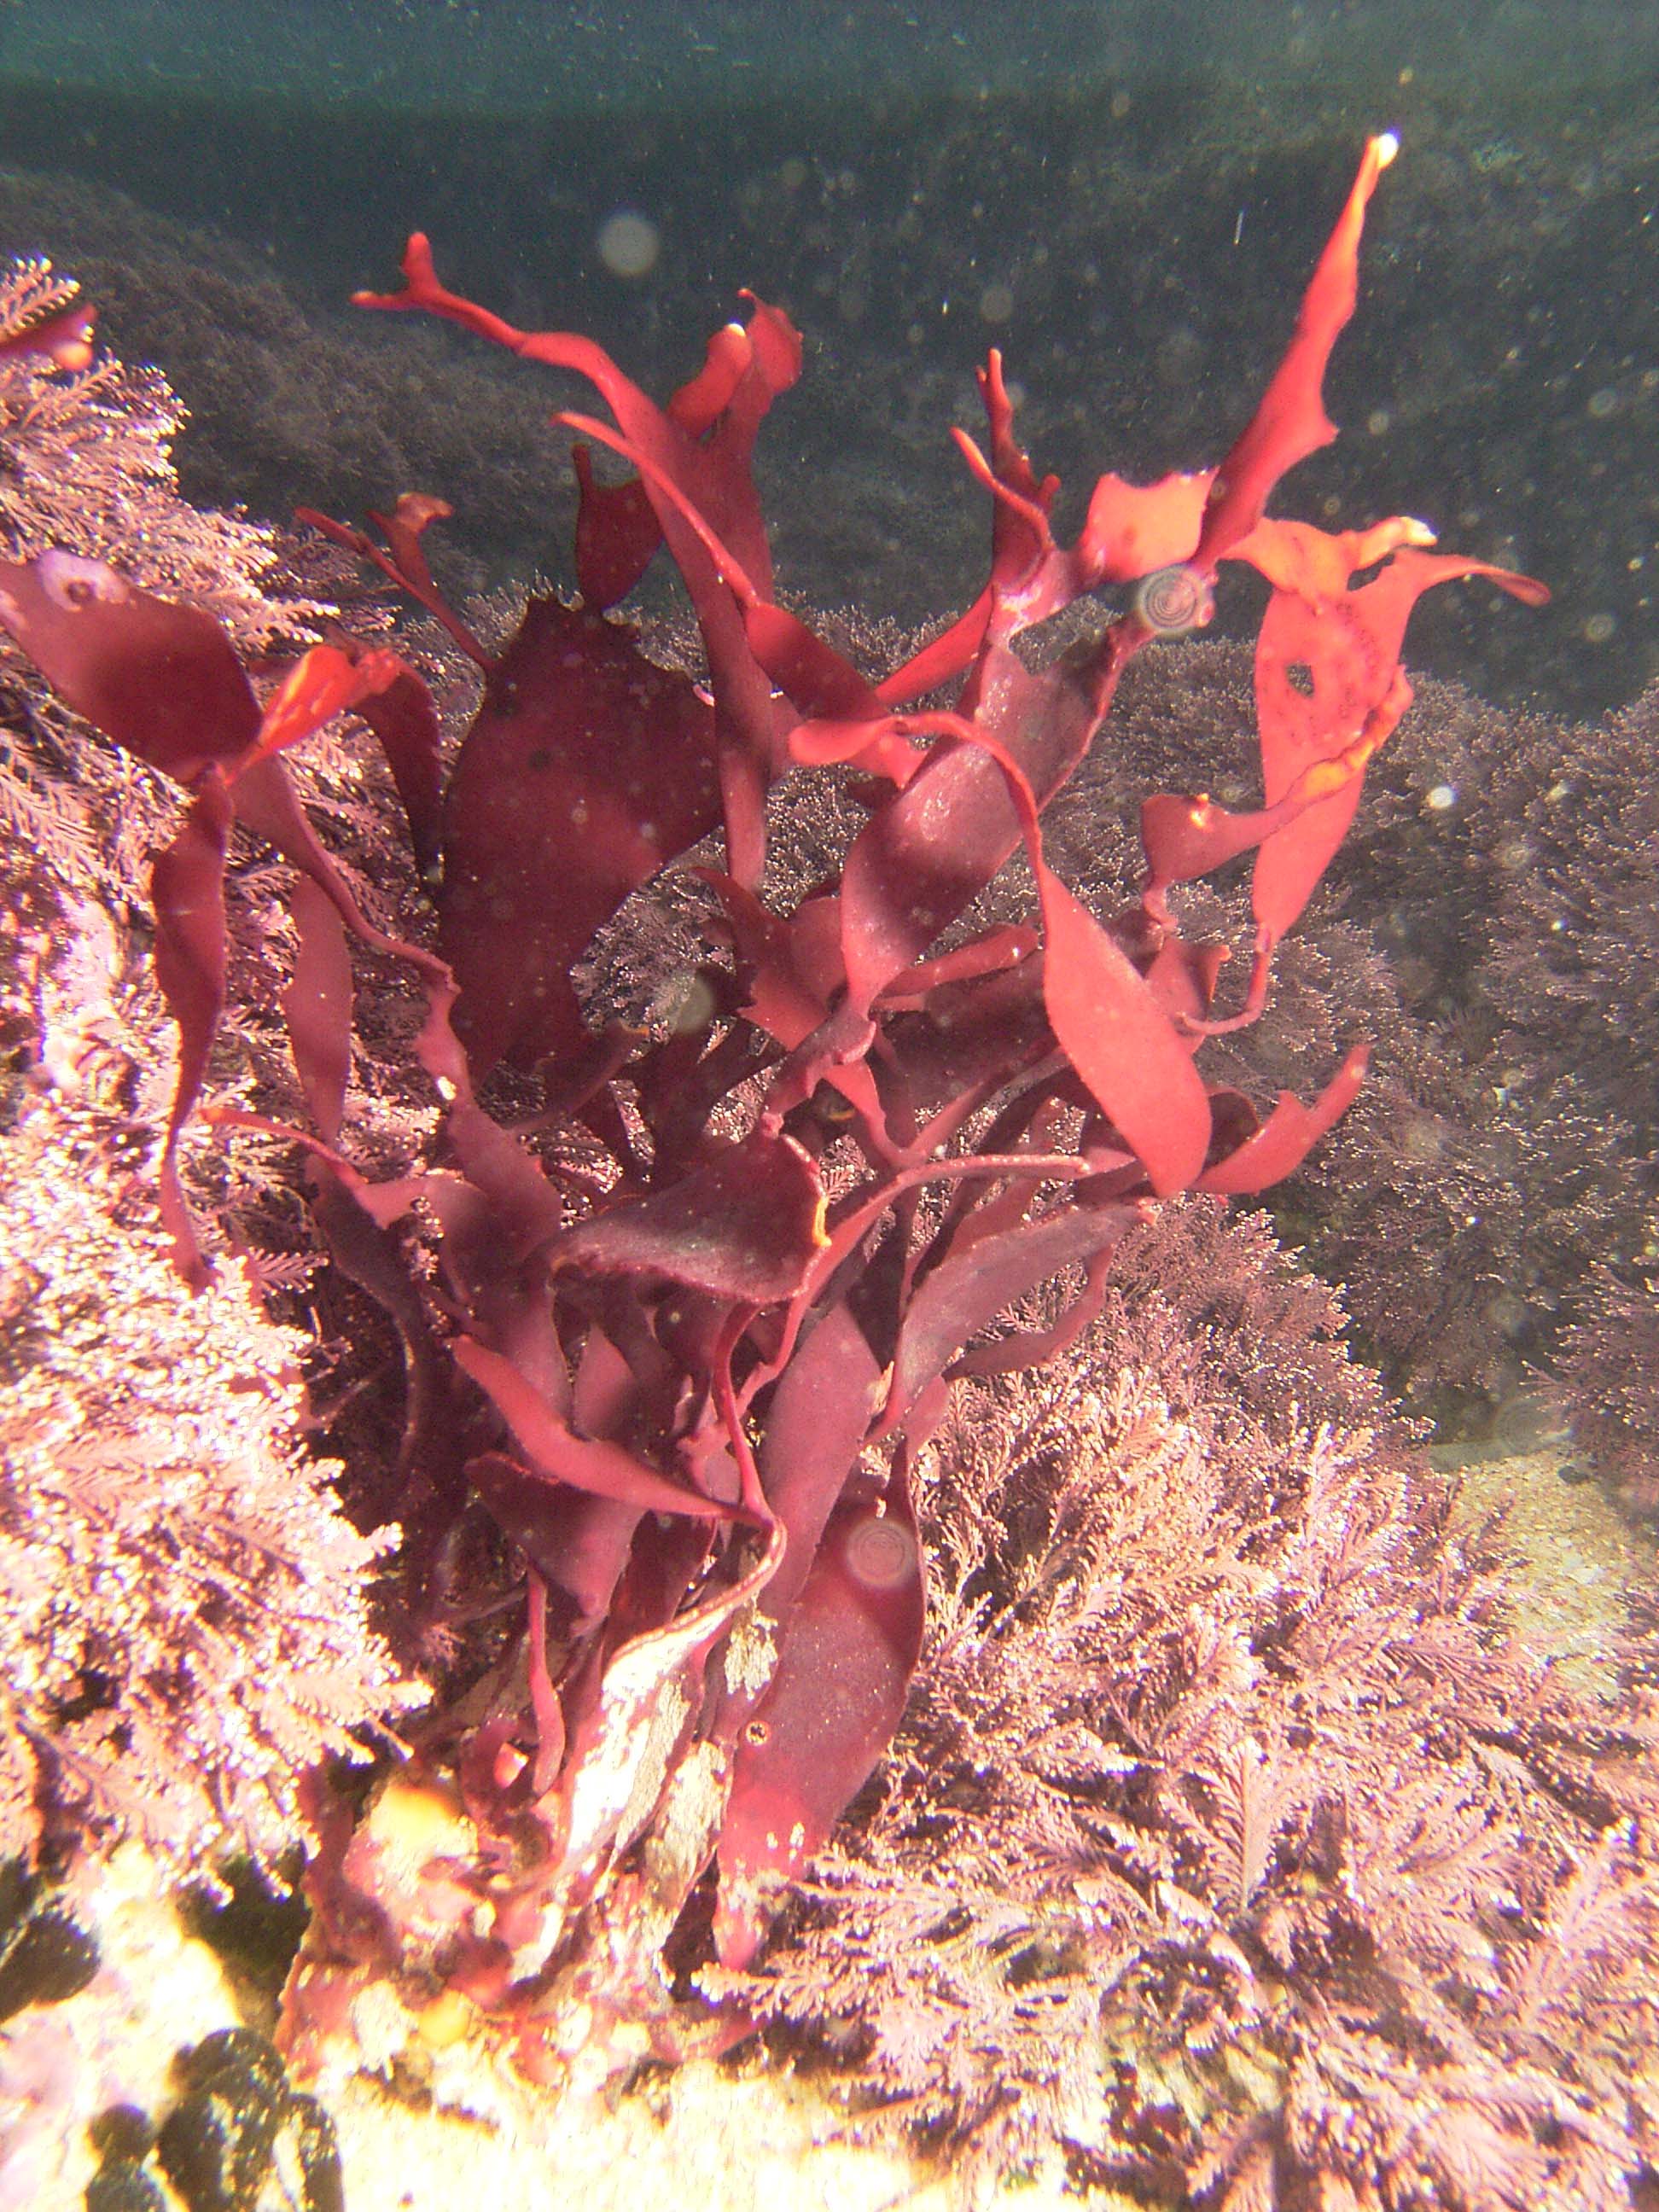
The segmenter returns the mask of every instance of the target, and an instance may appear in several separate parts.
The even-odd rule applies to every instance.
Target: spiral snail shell
[[[856,1581],[871,1589],[895,1589],[909,1582],[915,1572],[918,1556],[915,1540],[907,1526],[891,1518],[874,1513],[857,1522],[844,1540],[843,1559],[848,1571]]]
[[[1161,568],[1141,578],[1133,588],[1132,611],[1157,636],[1176,636],[1208,623],[1215,611],[1208,582],[1200,570],[1182,562]]]

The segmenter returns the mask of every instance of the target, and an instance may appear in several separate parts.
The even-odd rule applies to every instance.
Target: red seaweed
[[[1050,1359],[1096,1316],[1125,1229],[1184,1189],[1250,1193],[1292,1171],[1355,1095],[1366,1056],[1356,1045],[1310,1106],[1286,1094],[1267,1117],[1202,1074],[1204,1040],[1261,1012],[1277,945],[1332,860],[1359,800],[1366,766],[1411,699],[1398,658],[1411,606],[1434,583],[1477,574],[1534,604],[1542,587],[1484,563],[1426,553],[1429,532],[1406,517],[1337,536],[1265,515],[1285,473],[1335,434],[1322,397],[1330,350],[1353,310],[1363,215],[1392,142],[1370,142],[1275,376],[1222,463],[1146,486],[1101,475],[1073,545],[1053,538],[1054,482],[1028,460],[995,353],[981,377],[987,445],[958,440],[992,523],[986,587],[927,647],[875,684],[775,594],[750,454],[763,418],[800,374],[800,341],[784,313],[760,303],[714,337],[701,369],[660,407],[586,337],[521,331],[441,283],[425,238],[410,239],[403,290],[362,305],[432,313],[595,389],[616,421],[559,417],[630,465],[627,481],[601,484],[578,447],[577,606],[535,597],[505,651],[489,655],[437,590],[422,540],[445,503],[414,494],[374,520],[385,542],[303,512],[438,618],[484,672],[483,702],[445,777],[425,687],[394,654],[335,643],[306,654],[264,707],[216,623],[61,555],[0,567],[0,617],[69,704],[188,794],[178,836],[155,864],[158,973],[180,1032],[177,1087],[161,1164],[164,1214],[192,1281],[208,1268],[179,1183],[178,1142],[210,1079],[226,987],[223,870],[234,818],[294,866],[297,946],[285,999],[323,1236],[344,1273],[389,1309],[417,1384],[400,1461],[410,1614],[441,1641],[469,1625],[459,1521],[485,1516],[520,1587],[507,1649],[424,1731],[408,1772],[357,1829],[318,1799],[313,1929],[289,1992],[284,2033],[303,2059],[368,1980],[391,1974],[415,2014],[447,1989],[501,2021],[532,2072],[557,2066],[559,2006],[579,1992],[595,2051],[684,2048],[708,2016],[668,1995],[661,1949],[677,1927],[735,1966],[757,1955],[779,1889],[820,1849],[898,1727],[921,1645],[927,1568],[909,1497],[912,1464],[945,1417],[953,1379]],[[1256,654],[1262,801],[1235,815],[1196,793],[1146,799],[1143,900],[1129,915],[1095,915],[1044,859],[1042,816],[1101,732],[1123,668],[1158,637],[1208,620],[1219,563],[1247,561],[1270,586]],[[436,885],[439,955],[370,927],[298,803],[279,755],[346,710],[368,722],[391,764],[411,843],[409,893]],[[726,865],[707,869],[726,942],[672,1023],[594,1036],[574,971],[628,898],[717,828]],[[445,1113],[439,1152],[379,1182],[350,1160],[351,941],[401,960],[427,1002],[415,1054]],[[782,912],[769,902],[763,800],[775,780],[848,763],[864,774],[866,813],[832,881]],[[1256,961],[1240,1006],[1212,1010],[1224,949],[1182,940],[1165,890],[1253,850]],[[707,690],[650,661],[614,608],[663,550],[680,574],[706,647]],[[1019,635],[1104,586],[1127,593],[1123,611],[1041,671],[1014,651]],[[1038,892],[1030,920],[963,940],[961,918],[1022,844]],[[447,1873],[398,1902],[398,1824],[420,1791]],[[514,1131],[480,1088],[501,1062],[542,1081],[545,1110]],[[1012,1335],[987,1334],[1040,1291],[1048,1316]],[[948,710],[907,704],[959,678]]]

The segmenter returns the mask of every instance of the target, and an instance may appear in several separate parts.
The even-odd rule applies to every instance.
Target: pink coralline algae
[[[451,763],[423,682],[384,641],[315,645],[262,698],[218,623],[82,556],[0,562],[0,618],[68,705],[179,788],[179,821],[151,875],[157,975],[179,1030],[177,1080],[161,1157],[161,1213],[185,1279],[209,1282],[223,1232],[204,1226],[185,1138],[194,1118],[299,1146],[315,1230],[342,1275],[386,1310],[402,1345],[410,1389],[394,1476],[375,1498],[403,1533],[387,1632],[424,1668],[435,1695],[407,1760],[367,1808],[321,1771],[307,1779],[313,1922],[285,1999],[287,2048],[313,2069],[356,2033],[436,2063],[465,2029],[495,2035],[534,2079],[580,2081],[750,2033],[750,2012],[697,1993],[700,1966],[737,1988],[763,1959],[777,1914],[889,1751],[909,1701],[928,1620],[930,1546],[957,1383],[1037,1371],[1073,1352],[1108,1309],[1118,1246],[1180,1194],[1253,1194],[1294,1170],[1357,1093],[1366,1052],[1348,1048],[1310,1103],[1285,1091],[1268,1113],[1202,1073],[1205,1042],[1251,1024],[1267,1000],[1275,954],[1344,840],[1371,763],[1412,700],[1399,655],[1416,599],[1439,582],[1479,577],[1534,605],[1540,585],[1433,544],[1409,516],[1335,534],[1266,512],[1285,472],[1335,435],[1322,400],[1329,353],[1354,309],[1362,221],[1393,141],[1370,141],[1267,392],[1220,464],[1143,486],[1102,475],[1072,544],[1054,535],[1056,484],[1026,458],[997,354],[980,374],[986,435],[957,441],[992,517],[988,580],[975,602],[903,664],[872,678],[777,597],[750,455],[766,416],[799,377],[802,344],[787,314],[755,299],[663,406],[583,337],[520,331],[442,283],[425,238],[409,240],[403,289],[362,304],[433,314],[593,387],[611,420],[576,413],[578,603],[536,597],[499,652],[441,598],[424,546],[444,502],[409,494],[366,532],[306,518],[399,585],[481,672],[482,703]],[[1200,793],[1153,793],[1139,814],[1146,875],[1139,902],[1103,920],[1048,864],[1042,815],[1100,733],[1124,668],[1152,640],[1208,621],[1218,570],[1236,561],[1268,586],[1255,656],[1260,803],[1234,811]],[[215,1054],[230,994],[227,859],[240,830],[280,855],[292,963],[283,998],[295,1083],[262,1113],[214,1099]],[[718,942],[644,1025],[590,1023],[573,970],[632,895],[713,832],[724,855],[699,867]],[[284,757],[347,710],[378,739],[407,836],[404,923],[383,927],[302,805]],[[440,1110],[430,1141],[352,1145],[369,971],[415,987],[398,1046],[377,1006],[372,1054],[418,1066]],[[858,817],[831,872],[784,903],[766,865],[784,781],[832,786]],[[665,548],[701,629],[706,679],[655,665],[614,609]],[[1224,947],[1182,937],[1171,895],[1236,860],[1250,865],[1254,957],[1230,994]],[[1048,665],[1017,648],[1023,635],[1101,590],[1127,604]],[[1022,849],[1035,895],[1024,919],[981,926],[974,902]],[[628,471],[602,482],[595,446]],[[1241,1740],[1239,1789],[1260,1779]]]

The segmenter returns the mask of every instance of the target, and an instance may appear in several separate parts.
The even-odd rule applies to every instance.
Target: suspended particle
[[[640,211],[623,209],[612,213],[601,226],[595,240],[600,259],[613,275],[627,280],[637,280],[648,275],[656,264],[660,252],[661,236],[658,226]]]

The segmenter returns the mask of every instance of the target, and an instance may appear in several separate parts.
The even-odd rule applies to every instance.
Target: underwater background
[[[1574,2212],[1659,2204],[1659,0],[0,0],[0,2212],[434,2212],[465,2194],[698,2205],[1194,2204],[1222,2212]],[[842,760],[779,784],[769,812],[770,920],[630,857],[589,911],[602,835],[515,845],[517,713],[588,677],[656,856],[726,866],[708,794],[675,751],[731,679],[672,561],[634,590],[642,651],[603,620],[577,470],[552,416],[591,403],[579,381],[429,317],[363,312],[396,290],[406,238],[428,234],[439,276],[524,331],[575,331],[661,403],[703,362],[711,331],[763,355],[771,308],[802,334],[761,404],[754,482],[776,596],[824,645],[811,680],[872,685],[975,600],[992,504],[950,433],[982,434],[988,349],[1000,349],[1018,442],[1059,483],[1054,538],[1086,536],[1091,486],[1213,465],[1231,451],[1297,330],[1297,304],[1374,133],[1396,132],[1359,252],[1352,322],[1335,341],[1322,402],[1340,434],[1290,473],[1271,514],[1352,532],[1416,517],[1474,567],[1412,616],[1403,664],[1417,692],[1298,918],[1260,1018],[1205,1037],[1213,1152],[1319,1101],[1279,1181],[1133,1180],[1163,1139],[1127,1140],[1128,1206],[1105,1267],[1057,1227],[1070,1184],[1024,1218],[920,1199],[804,1339],[817,1407],[757,1380],[775,1349],[763,1317],[823,1222],[878,1178],[821,1069],[788,1130],[815,1175],[710,1168],[782,1032],[733,980],[807,981],[813,916],[873,803]],[[1151,972],[1139,801],[1175,792],[1254,806],[1259,698],[1251,640],[1285,594],[1231,555],[1200,631],[1147,641],[1131,563],[1028,638],[1032,696],[1128,624],[1137,655],[1108,722],[1043,817],[1044,851],[1098,934]],[[212,618],[228,737],[204,772],[178,734],[100,712],[31,636],[28,573],[76,605],[123,581]],[[1060,1152],[1089,1124],[1069,1074],[1036,1106],[1020,1087],[1054,1038],[994,975],[926,973],[882,1018],[921,1095],[982,1086],[950,1139]],[[316,872],[268,793],[203,842],[204,779],[270,765],[251,734],[278,669],[343,627],[362,684],[334,669],[387,757],[337,728],[284,749]],[[745,1399],[767,1499],[809,1462],[823,1512],[791,1523],[791,1576],[674,1516],[690,1469],[719,1486],[746,1431],[716,1398],[720,1359]],[[763,1318],[730,1343],[605,1243],[682,1167],[729,1293]],[[1244,872],[1179,883],[1170,941],[1235,1006],[1251,967]],[[610,1495],[560,1486],[527,1442],[520,1387],[574,1408],[558,1440],[632,1455]],[[193,1003],[158,851],[204,882],[223,968]],[[958,928],[1029,962],[1033,875],[1016,855]],[[957,1394],[866,1423],[931,1329]],[[460,1097],[410,1009],[462,975]],[[640,513],[602,456],[599,536],[625,571]],[[652,1640],[719,1613],[723,1641],[622,1679]],[[1358,594],[1422,538],[1342,541]],[[198,1058],[208,1110],[179,1146],[175,1066]],[[1053,1234],[1047,1274],[1021,1273],[997,1239]]]
[[[1279,305],[1316,246],[1325,208],[1366,130],[1396,129],[1408,151],[1376,213],[1364,279],[1372,343],[1336,362],[1333,410],[1352,434],[1309,467],[1305,496],[1417,512],[1550,579],[1556,603],[1543,623],[1486,625],[1477,607],[1425,609],[1413,653],[1434,672],[1479,675],[1489,696],[1595,710],[1633,696],[1653,671],[1655,222],[1659,10],[1648,3],[1239,5],[1226,12],[1137,0],[1036,6],[604,8],[280,0],[255,10],[168,0],[8,0],[0,11],[0,119],[8,168],[53,182],[53,250],[98,290],[113,343],[167,371],[192,413],[179,455],[186,490],[279,516],[296,500],[351,511],[411,483],[443,482],[479,578],[555,562],[562,524],[502,483],[475,397],[381,407],[382,386],[406,362],[408,333],[370,327],[344,305],[352,289],[381,284],[411,228],[521,325],[587,329],[649,385],[675,375],[743,285],[787,302],[808,337],[813,375],[763,465],[781,483],[780,557],[791,585],[819,602],[864,601],[919,622],[960,601],[979,545],[944,425],[972,417],[972,368],[990,341],[1004,346],[1048,465],[1074,487],[1110,453],[1148,476],[1209,449],[1282,339]],[[131,269],[148,228],[155,261],[201,260],[201,281]],[[463,341],[422,333],[430,362],[477,364]],[[546,441],[531,486],[550,505],[560,494]],[[35,234],[15,202],[5,228],[21,245]],[[908,550],[915,519],[928,526],[927,557]]]

